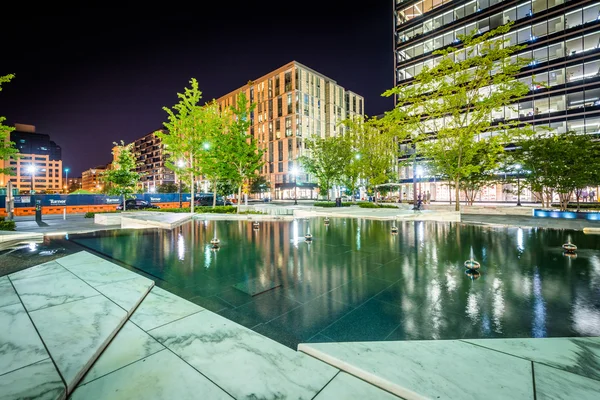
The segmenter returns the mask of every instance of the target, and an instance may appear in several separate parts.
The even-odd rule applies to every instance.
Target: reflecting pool
[[[254,226],[252,221],[194,221],[173,230],[117,230],[70,236],[69,240],[107,256],[154,279],[159,286],[294,348],[300,342],[399,340],[521,337],[600,336],[600,237],[578,231],[531,228],[500,228],[458,223],[406,222],[397,224],[398,234],[390,232],[394,222],[332,217],[328,223],[321,218],[288,221],[266,221]],[[480,275],[466,273],[464,263],[471,258],[481,264]],[[574,255],[564,254],[562,245],[570,241],[579,247]],[[216,236],[221,246],[214,250],[209,242]],[[304,240],[307,233],[312,234],[312,242]]]

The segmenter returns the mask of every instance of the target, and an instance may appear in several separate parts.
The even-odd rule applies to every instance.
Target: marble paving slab
[[[344,372],[340,372],[313,400],[328,400],[332,399],[355,400],[396,400],[401,399],[394,395],[355,377]]]
[[[537,400],[557,400],[561,399],[568,400],[574,399],[581,400],[598,400],[600,397],[600,381],[592,379],[541,364],[534,363],[535,387]]]
[[[81,382],[86,383],[147,357],[165,348],[164,346],[134,324],[128,321],[123,326],[93,365],[92,367]]]
[[[269,279],[252,278],[235,284],[231,286],[243,292],[252,296],[262,293],[275,288],[281,286],[281,283],[278,283]]]
[[[106,261],[104,258],[95,255],[87,251],[81,251],[60,258],[55,260],[55,261],[60,263],[63,266],[68,268],[68,267],[86,264],[91,264]]]
[[[118,399],[137,400],[170,400],[174,399],[181,400],[196,400],[200,399],[215,400],[225,399],[232,400],[230,396],[171,352],[165,349],[150,356],[86,384],[79,386],[71,395],[70,400],[114,400]]]
[[[36,310],[71,302],[98,295],[99,293],[85,282],[77,277],[63,267],[63,271],[41,276],[34,277],[13,281],[14,286],[22,301],[26,308],[30,312]]]
[[[49,357],[47,352],[22,304],[18,303],[0,308],[0,375],[33,364]]]
[[[96,286],[95,289],[110,299],[130,314],[134,311],[154,286],[154,281],[138,275],[135,278],[108,284]]]
[[[600,338],[575,338],[539,338],[517,339],[472,339],[462,341],[469,343],[547,365],[594,379],[600,380]]]
[[[497,352],[491,351],[459,341],[449,340],[428,341],[357,342],[300,344],[298,349],[372,384],[406,399],[492,399],[534,399],[531,365],[529,361]],[[476,384],[469,377],[474,376]]]
[[[49,357],[36,363],[14,371],[4,375],[0,375],[0,400],[27,400],[31,399],[42,400],[63,400],[66,396],[66,392],[64,384]]]
[[[3,276],[5,277],[0,277],[0,308],[4,306],[20,303],[20,300],[7,276]]]
[[[126,320],[127,314],[124,310],[102,295],[96,296],[56,306],[30,312],[31,318],[64,380],[67,384],[67,390],[69,394],[89,368]]]
[[[13,273],[9,275],[10,280],[14,283],[18,281],[18,280],[44,276],[52,274],[59,272],[64,272],[66,269],[55,261],[50,261],[45,263],[41,264]]]
[[[162,325],[172,322],[176,320],[204,310],[204,308],[179,297],[161,288],[154,286],[133,314],[130,319],[134,323],[144,330],[147,331]]]
[[[338,370],[320,361],[293,350],[229,320],[209,311],[204,311],[176,321],[150,331],[152,336],[215,383],[237,399],[247,398],[268,399],[310,399],[334,377]]]
[[[65,266],[66,270],[67,269],[90,285],[94,287],[105,284],[117,282],[141,276],[116,264],[101,259],[99,262],[76,264]],[[61,263],[61,259],[57,259],[57,263]]]

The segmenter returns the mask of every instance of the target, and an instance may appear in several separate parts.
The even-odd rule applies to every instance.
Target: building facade
[[[61,193],[63,189],[63,178],[62,155],[60,146],[50,139],[48,134],[37,133],[34,125],[15,124],[15,128],[10,135],[10,140],[19,151],[19,155],[8,160],[0,162],[0,168],[11,167],[12,175],[0,175],[0,186],[6,186],[11,180],[14,187],[18,189],[20,193]]]
[[[164,146],[154,132],[152,132],[134,141],[132,149],[137,159],[138,164],[137,171],[141,176],[140,180],[142,187],[145,192],[152,192],[156,191],[157,187],[166,183],[175,183],[175,177],[174,172],[165,166],[167,156],[164,150]]]
[[[264,157],[265,164],[260,172],[270,184],[270,197],[276,199],[311,198],[316,198],[317,194],[316,186],[296,160],[306,152],[306,140],[312,137],[321,137],[334,136],[342,132],[344,128],[338,124],[348,117],[364,115],[364,100],[362,96],[345,89],[332,79],[297,62],[292,61],[269,73],[217,99],[217,103],[223,108],[235,105],[237,97],[240,93],[244,92],[250,102],[257,104],[250,116],[252,123],[249,132],[257,141],[259,147],[265,150]]]
[[[505,0],[449,0],[394,0],[394,75],[396,84],[408,82],[427,65],[433,65],[436,61],[433,51],[450,45],[459,46],[458,35],[477,30],[482,33],[507,23],[514,22],[510,32],[504,36],[513,44],[523,44],[527,47],[517,55],[532,60],[517,78],[530,86],[530,92],[512,109],[497,110],[492,117],[493,121],[510,120],[520,120],[536,126],[550,126],[557,133],[572,131],[588,134],[600,134],[600,1],[594,0]],[[450,195],[447,185],[436,183],[422,169],[417,171],[421,191],[431,191],[432,199],[448,200]],[[516,195],[511,185],[492,185],[481,192],[479,201],[515,201]],[[406,168],[401,176],[407,184],[403,190],[412,193],[412,168]],[[520,198],[526,201],[532,199],[531,193],[524,192]],[[533,81],[540,82],[544,85],[535,85]]]
[[[101,165],[91,168],[82,172],[81,183],[81,189],[92,192],[101,192],[103,188],[104,184],[102,180],[102,173],[106,171],[108,167],[107,165]]]

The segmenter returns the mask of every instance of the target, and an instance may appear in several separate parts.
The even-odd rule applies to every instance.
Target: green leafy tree
[[[377,194],[379,187],[393,179],[393,169],[396,162],[397,154],[394,136],[390,135],[380,120],[373,116],[365,121],[364,135],[359,138],[359,149],[362,173],[363,178],[366,180],[368,189],[374,194],[375,202],[377,202]]]
[[[154,134],[161,140],[169,157],[165,165],[180,176],[187,175],[190,183],[190,191],[193,199],[195,192],[194,183],[198,176],[202,176],[202,168],[207,164],[208,155],[206,148],[207,143],[215,134],[215,130],[221,129],[222,123],[218,107],[214,101],[204,106],[198,104],[203,94],[199,89],[197,80],[193,77],[190,81],[190,87],[186,87],[183,93],[178,93],[179,102],[171,108],[163,107],[164,111],[168,113],[168,121],[163,123],[167,132],[158,131]],[[190,208],[192,213],[194,212],[194,203],[192,200]]]
[[[179,193],[179,184],[177,183],[167,182],[162,184],[157,187],[157,193]],[[181,193],[185,193],[189,190],[187,186],[183,181],[181,184]]]
[[[365,126],[363,117],[349,118],[341,122],[345,129],[344,131],[341,155],[343,156],[343,169],[341,178],[341,182],[347,189],[348,193],[353,201],[355,200],[355,192],[357,191],[362,174],[363,166],[361,159],[362,156],[360,152],[361,143],[361,139],[365,134]]]
[[[551,207],[552,193],[558,193],[561,210],[566,210],[569,202],[573,195],[576,195],[579,210],[579,193],[581,189],[587,186],[596,186],[600,184],[600,143],[590,136],[570,131],[562,134],[555,134],[549,133],[535,136],[519,143],[519,147],[515,151],[515,159],[520,162],[524,172],[524,180],[533,191],[537,192],[541,199],[543,207]]]
[[[251,194],[261,193],[269,191],[270,187],[270,183],[265,177],[261,175],[257,175],[250,181],[249,190]]]
[[[10,141],[10,133],[15,129],[12,127],[4,125],[4,121],[7,119],[3,116],[0,116],[0,160],[6,161],[13,157],[17,156],[18,150],[14,147],[14,143]],[[0,76],[0,91],[2,91],[2,84],[10,82],[14,77],[13,73],[5,76]],[[0,168],[0,174],[15,174],[10,167]]]
[[[138,183],[140,178],[140,173],[136,172],[137,162],[135,155],[132,150],[132,144],[125,144],[122,140],[120,143],[114,142],[113,155],[117,157],[112,164],[112,168],[106,170],[103,174],[103,180],[109,188],[109,194],[112,195],[122,196],[123,200],[123,210],[126,211],[126,199],[132,197],[132,194],[136,192]]]
[[[511,107],[529,91],[529,87],[514,78],[529,61],[513,56],[527,45],[510,45],[500,36],[510,31],[510,23],[478,36],[476,31],[466,35],[459,36],[462,46],[452,46],[433,52],[439,57],[432,67],[427,66],[410,82],[385,91],[384,96],[396,96],[396,107],[384,117],[401,140],[408,140],[415,144],[417,154],[427,159],[433,174],[449,177],[454,186],[457,201],[460,189],[469,186],[468,179],[471,175],[481,174],[495,163],[499,162],[500,156],[505,150],[504,145],[531,134],[531,126],[519,125],[519,121],[492,120],[492,112]],[[456,210],[460,211],[460,202],[456,201]],[[486,158],[485,162],[480,161],[482,156]]]
[[[330,191],[336,183],[341,182],[344,170],[345,164],[348,158],[346,154],[347,144],[342,136],[330,136],[325,138],[317,137],[311,138],[306,140],[307,154],[303,155],[298,158],[298,162],[306,172],[316,179],[320,195],[330,199]]]
[[[256,105],[255,103],[250,103],[243,92],[237,96],[236,104],[225,111],[224,115],[226,123],[226,129],[219,142],[223,156],[223,162],[229,167],[225,174],[238,190],[237,213],[240,213],[242,187],[245,182],[249,182],[257,173],[257,172],[264,164],[263,158],[264,150],[259,148],[256,140],[247,132],[252,123],[250,115]]]

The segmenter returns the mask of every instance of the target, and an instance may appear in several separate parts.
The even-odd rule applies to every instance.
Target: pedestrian
[[[582,197],[584,202],[587,202],[588,197],[588,193],[587,189],[584,189],[582,193]]]
[[[593,202],[595,198],[595,192],[593,189],[590,193],[589,198],[590,196],[590,202]]]
[[[430,191],[427,191],[426,196],[425,204],[430,204],[431,196]]]

